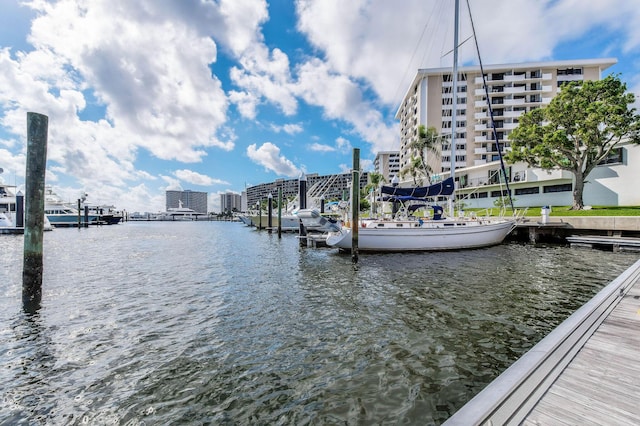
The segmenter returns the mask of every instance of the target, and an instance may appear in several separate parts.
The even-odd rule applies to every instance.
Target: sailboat
[[[411,201],[418,201],[427,206],[430,199],[436,201],[442,197],[448,197],[450,215],[444,219],[441,214],[443,208],[436,204],[433,205],[434,213],[432,217],[420,217],[412,213],[410,204],[406,204],[401,215],[395,214],[392,218],[370,219],[348,224],[338,231],[329,233],[326,241],[326,245],[349,251],[352,247],[352,227],[358,227],[358,250],[363,251],[395,252],[410,251],[435,251],[469,249],[484,247],[500,244],[516,226],[518,217],[490,217],[462,216],[456,217],[453,213],[453,200],[455,196],[455,145],[456,133],[458,57],[458,22],[459,0],[455,0],[455,19],[453,59],[453,95],[450,178],[431,186],[414,188],[382,187],[380,192],[386,196],[385,200],[403,205]]]

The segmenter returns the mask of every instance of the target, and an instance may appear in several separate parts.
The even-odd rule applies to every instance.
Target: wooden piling
[[[282,222],[281,218],[282,214],[282,189],[280,186],[278,189],[278,238],[281,238],[282,234]]]
[[[267,222],[268,232],[271,233],[273,225],[272,224],[273,204],[273,197],[271,191],[268,195],[268,203]]]
[[[16,222],[15,224],[16,228],[23,228],[24,226],[24,196],[21,191],[18,191],[16,195]]]
[[[299,205],[299,210],[306,209],[306,199],[307,187],[306,189],[307,180],[306,176],[303,172],[299,179],[299,195],[298,193],[300,207]],[[300,245],[302,246],[306,244],[306,238],[307,233],[305,227],[300,220],[299,229],[299,237]]]
[[[352,247],[351,251],[352,257],[352,263],[357,264],[358,260],[359,214],[360,201],[359,190],[359,175],[360,165],[359,156],[360,152],[359,148],[354,148],[353,153],[352,187],[352,216],[351,220],[352,232]]]
[[[39,309],[42,297],[43,251],[45,173],[46,169],[47,140],[48,134],[48,117],[39,113],[27,112],[27,153],[25,187],[25,194],[26,198],[25,207],[24,251],[23,268],[23,284],[22,291],[23,309],[28,312],[34,312]]]

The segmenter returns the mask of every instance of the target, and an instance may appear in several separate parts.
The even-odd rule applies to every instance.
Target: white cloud
[[[388,150],[398,146],[399,132],[396,124],[386,124],[379,110],[363,97],[363,93],[358,84],[347,76],[335,73],[330,70],[327,64],[318,59],[314,59],[301,65],[298,70],[298,80],[296,84],[296,92],[309,104],[323,107],[325,117],[334,120],[341,120],[353,126],[354,132],[372,145],[372,151]]]
[[[247,155],[252,161],[275,173],[280,176],[295,177],[299,176],[301,172],[292,162],[282,155],[280,153],[280,149],[275,145],[270,142],[266,142],[258,148],[256,144],[250,145],[247,149]]]
[[[216,184],[228,184],[228,182],[218,179],[214,179],[208,176],[186,169],[176,170],[174,173],[175,176],[182,181],[197,185],[204,186],[208,186]]]
[[[331,152],[336,151],[336,148],[328,145],[317,143],[313,143],[309,145],[309,149],[312,151],[321,152]]]
[[[340,137],[336,139],[336,147],[340,152],[347,153],[352,149],[351,143],[346,139],[341,137]]]
[[[394,105],[400,101],[417,69],[448,66],[452,61],[451,55],[453,24],[453,2],[406,0],[400,3],[383,0],[362,0],[345,3],[339,0],[297,0],[298,28],[326,58],[326,67],[336,73],[367,82],[385,104]],[[592,1],[587,4],[581,0],[534,1],[526,0],[485,0],[471,5],[483,61],[487,63],[508,63],[550,59],[559,43],[591,37],[589,31],[619,33],[616,41],[624,52],[630,52],[640,47],[640,10],[635,2],[624,0]],[[477,62],[474,44],[470,41],[463,45],[460,54],[461,63]],[[461,41],[472,35],[466,5],[461,4]]]
[[[271,129],[277,133],[283,132],[292,135],[303,132],[303,128],[302,125],[289,123],[290,124],[279,125],[275,124],[271,124]]]

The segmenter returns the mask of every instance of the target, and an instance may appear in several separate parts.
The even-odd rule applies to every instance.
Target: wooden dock
[[[587,235],[583,236],[570,236],[566,237],[567,242],[573,247],[605,248],[611,249],[613,251],[640,251],[640,238],[631,237],[611,236]]]
[[[461,425],[638,425],[640,420],[640,325],[640,262],[639,260],[548,335],[443,424],[448,426]]]

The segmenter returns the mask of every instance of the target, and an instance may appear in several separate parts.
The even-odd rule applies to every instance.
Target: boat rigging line
[[[489,115],[491,122],[493,136],[500,161],[501,169],[506,187],[508,196],[512,211],[515,211],[513,201],[504,163],[503,156],[498,137],[493,115],[493,110],[491,104],[482,61],[480,54],[479,46],[476,34],[475,27],[471,11],[469,0],[466,0],[470,21],[472,31],[477,53],[481,75],[482,75],[483,85],[488,107]]]

